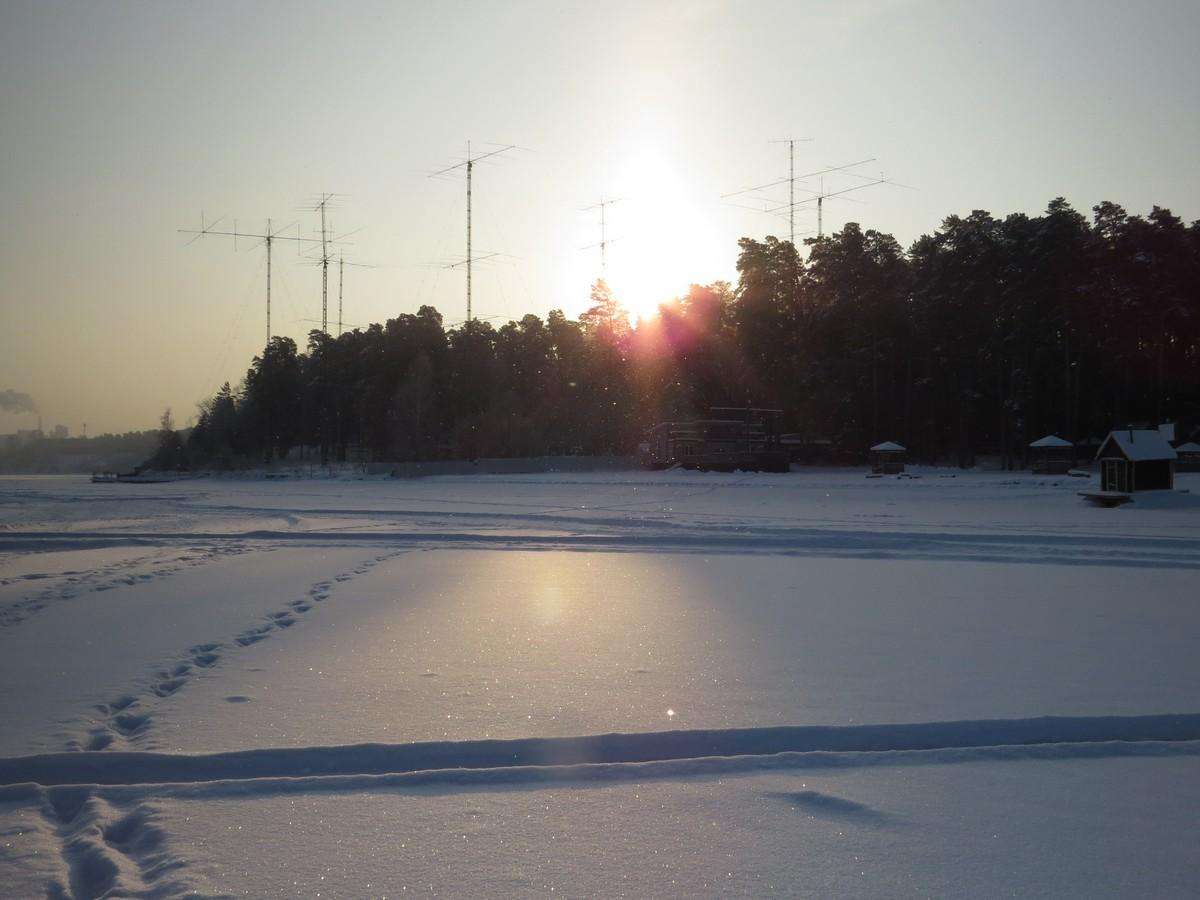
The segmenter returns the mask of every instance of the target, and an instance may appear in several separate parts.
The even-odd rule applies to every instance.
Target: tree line
[[[144,460],[163,445],[161,431],[147,430],[116,434],[105,434],[89,437],[56,437],[43,435],[24,439],[0,435],[0,473],[80,473],[114,470],[124,471]]]
[[[737,284],[693,285],[685,295],[660,305],[658,315],[634,324],[602,280],[594,285],[588,310],[573,321],[558,310],[497,326],[477,319],[449,329],[432,306],[335,337],[313,330],[303,350],[289,338],[276,336],[250,366],[243,382],[203,402],[187,440],[167,439],[157,458],[159,465],[229,465],[309,453],[323,461],[432,459],[633,452],[646,427],[659,421],[704,417],[711,405],[777,406],[784,411],[784,427],[849,459],[877,440],[898,439],[918,458],[968,464],[985,451],[1018,463],[1028,442],[1050,432],[1077,440],[1105,434],[1113,425],[1179,419],[1194,423],[1200,414],[1200,222],[1186,224],[1163,207],[1138,217],[1107,201],[1095,207],[1090,221],[1059,197],[1040,215],[954,215],[905,250],[893,236],[850,223],[837,233],[809,241],[806,260],[789,241],[741,239]]]

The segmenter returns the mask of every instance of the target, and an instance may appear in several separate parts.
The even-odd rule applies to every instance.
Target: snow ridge
[[[731,533],[729,528],[666,527],[656,533],[614,533],[511,534],[480,532],[375,530],[362,532],[253,530],[235,533],[205,532],[19,532],[0,534],[0,552],[81,549],[115,542],[123,544],[149,543],[167,545],[177,542],[255,542],[264,547],[292,545],[348,546],[447,547],[532,550],[623,551],[657,550],[676,553],[735,554],[763,554],[868,559],[914,559],[1066,565],[1200,569],[1200,540],[1122,535],[1009,534],[938,531],[893,531],[787,527],[769,528],[740,525]]]
[[[361,745],[251,750],[211,754],[169,754],[123,751],[62,753],[0,759],[0,786],[33,783],[46,786],[74,784],[116,785],[387,774],[449,770],[579,766],[666,762],[715,758],[821,753],[889,753],[915,751],[952,751],[1001,747],[1028,748],[1049,745],[1171,744],[1200,741],[1200,714],[1108,717],[1064,717],[844,726],[795,726],[592,735],[583,737]]]

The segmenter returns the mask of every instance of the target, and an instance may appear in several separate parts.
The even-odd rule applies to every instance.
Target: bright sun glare
[[[669,164],[666,155],[652,144],[642,144],[630,150],[615,173],[613,195],[621,200],[610,208],[608,234],[614,241],[608,249],[607,279],[615,297],[629,311],[631,320],[654,315],[659,304],[683,294],[690,283],[702,277],[704,256],[714,241],[708,214],[695,199],[695,191],[688,188],[676,167]]]

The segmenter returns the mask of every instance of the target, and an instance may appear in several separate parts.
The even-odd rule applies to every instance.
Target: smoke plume
[[[12,413],[29,413],[36,412],[36,406],[32,397],[28,394],[7,389],[0,391],[0,410]]]

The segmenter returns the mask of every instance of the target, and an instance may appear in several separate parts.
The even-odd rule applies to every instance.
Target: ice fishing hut
[[[1111,431],[1102,444],[1095,457],[1101,464],[1101,490],[1128,493],[1144,490],[1169,489],[1173,487],[1177,453],[1160,430],[1127,428]]]
[[[1055,435],[1051,434],[1032,442],[1029,446],[1032,472],[1036,474],[1046,474],[1057,475],[1066,474],[1074,464],[1074,444]]]
[[[869,457],[872,473],[879,474],[898,474],[904,472],[906,448],[898,443],[891,441],[885,441],[871,447],[869,451]]]
[[[1193,442],[1188,442],[1175,447],[1177,458],[1176,471],[1187,472],[1200,472],[1200,444]]]

